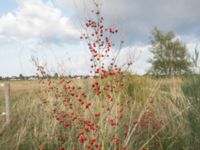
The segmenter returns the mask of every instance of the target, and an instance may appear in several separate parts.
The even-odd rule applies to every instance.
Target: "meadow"
[[[96,120],[100,129],[104,130],[103,134],[104,148],[102,148],[102,143],[94,145],[100,138],[98,134],[92,144],[90,139],[81,141],[77,135],[81,131],[87,132],[86,138],[95,137],[94,131],[89,132],[85,125],[83,131],[81,128],[81,122],[79,121],[76,125],[66,128],[59,124],[60,120],[51,119],[55,117],[54,102],[55,95],[51,93],[45,93],[46,87],[38,81],[10,81],[11,86],[12,104],[11,102],[12,117],[10,125],[1,130],[0,137],[0,149],[5,150],[12,150],[43,149],[47,150],[64,149],[136,149],[156,149],[160,150],[173,149],[192,149],[199,149],[200,145],[199,139],[200,135],[199,106],[199,94],[200,80],[199,76],[180,77],[164,78],[143,77],[132,75],[128,75],[124,80],[125,87],[120,89],[120,95],[116,95],[116,98],[119,103],[114,103],[107,118],[115,118],[116,113],[121,116],[113,121],[109,120],[110,124],[105,122],[103,126],[101,121]],[[89,118],[94,114],[99,117],[96,113],[100,104],[99,102],[93,102],[90,110],[78,113],[81,109],[78,104],[76,105],[77,117],[81,120],[82,114]],[[82,80],[73,79],[73,83],[84,89],[88,95],[91,95],[91,90],[89,87],[93,79],[80,79]],[[60,83],[61,79],[52,79],[43,81],[56,84]],[[1,88],[0,95],[0,107],[3,111],[3,93]],[[57,103],[56,107],[60,106],[59,109],[70,109],[68,105],[64,107],[62,103]],[[5,121],[1,115],[1,127]],[[46,94],[51,101],[46,100]],[[88,96],[84,101],[90,101]],[[85,143],[91,143],[90,147]],[[124,109],[117,112],[119,108]],[[118,137],[116,138],[116,133],[117,131]],[[104,107],[109,105],[108,102]],[[68,112],[68,110],[63,111]]]
[[[159,76],[148,75],[140,76],[136,75],[131,72],[131,67],[135,61],[130,57],[122,63],[119,59],[124,40],[115,43],[112,38],[118,33],[118,29],[114,25],[106,26],[98,4],[94,1],[95,9],[91,11],[93,17],[86,19],[81,32],[80,40],[85,41],[89,50],[90,58],[89,70],[90,78],[84,79],[74,79],[67,77],[60,73],[51,77],[47,63],[42,64],[37,58],[32,60],[37,68],[37,76],[40,80],[30,81],[23,80],[19,81],[9,81],[11,86],[11,120],[9,124],[4,126],[5,120],[5,116],[1,116],[0,123],[0,150],[196,150],[200,149],[200,90],[200,76],[193,73],[183,67],[178,69],[170,68],[173,61],[165,68],[154,72],[152,73]],[[3,93],[2,88],[0,91],[0,111],[4,112]],[[186,64],[190,65],[190,61],[178,62],[179,66]],[[180,49],[186,51],[180,42]],[[173,45],[164,50],[169,51]],[[178,58],[168,60],[179,60]],[[157,64],[164,65],[158,61]],[[171,39],[173,44],[174,39]]]

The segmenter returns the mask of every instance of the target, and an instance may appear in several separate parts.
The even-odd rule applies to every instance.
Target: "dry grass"
[[[129,136],[125,139],[128,149],[136,149],[148,147],[152,146],[152,141],[156,141],[157,145],[157,149],[172,149],[177,148],[177,142],[179,142],[179,138],[184,138],[189,134],[190,130],[188,125],[188,121],[186,117],[187,112],[190,107],[190,103],[187,98],[185,98],[184,94],[181,89],[183,81],[180,79],[157,79],[157,80],[149,78],[145,81],[150,91],[146,94],[146,101],[141,102],[133,100],[135,97],[132,99],[131,107],[129,106],[125,112],[130,116],[130,120],[134,119],[139,119],[143,114],[146,110],[150,110],[154,112],[157,119],[162,119],[163,125],[160,129],[149,136],[143,135],[142,137],[145,138],[145,142],[141,141],[141,137],[139,137],[133,135],[134,131],[139,130],[139,127],[137,125],[129,130],[128,133]],[[5,150],[6,149],[13,150],[17,149],[21,150],[30,149],[38,149],[42,146],[49,150],[58,148],[59,142],[55,135],[57,132],[56,122],[52,121],[49,117],[52,108],[48,105],[44,105],[41,100],[43,96],[39,91],[40,87],[37,81],[11,81],[12,101],[12,120],[10,126],[6,127],[4,131],[0,135],[0,149]],[[82,86],[91,81],[78,81],[77,84]],[[182,143],[182,145],[179,145],[179,149],[188,148],[188,145],[183,145],[187,143]],[[112,134],[112,130],[108,128],[107,130],[109,134]],[[109,140],[110,136],[107,136],[105,140]],[[153,101],[153,103],[149,103],[149,99]],[[2,97],[2,91],[0,97]],[[124,92],[123,94],[129,94]],[[131,99],[129,96],[129,102]],[[99,107],[93,107],[97,109]],[[136,84],[135,81],[132,82]],[[98,105],[98,103],[94,105]]]
[[[34,93],[36,90],[40,89],[40,84],[39,86],[38,81],[1,81],[0,84],[2,83],[6,83],[6,82],[10,83],[11,88],[11,92],[12,94],[11,93],[12,98],[26,94]],[[3,90],[3,88],[0,88],[0,99],[1,101],[4,97]]]

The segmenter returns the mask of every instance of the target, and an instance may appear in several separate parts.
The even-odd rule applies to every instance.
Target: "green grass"
[[[188,138],[189,144],[190,142],[191,146],[192,144],[194,149],[198,149],[200,146],[200,140],[199,142],[200,136],[200,76],[196,75],[192,75],[188,77],[187,76],[187,80],[183,86],[183,89],[184,93],[188,98],[190,100],[191,108],[190,108],[187,116],[190,127],[190,134]]]

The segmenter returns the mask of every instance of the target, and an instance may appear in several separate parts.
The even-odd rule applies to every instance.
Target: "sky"
[[[84,19],[89,15],[92,8],[92,0],[0,0],[0,76],[18,76],[19,74],[32,75],[36,74],[36,68],[32,60],[33,58],[37,58],[39,62],[47,64],[48,68],[50,72],[56,72],[68,74],[89,74],[89,51],[85,43],[79,40],[81,32],[81,24],[84,23]],[[199,50],[200,38],[200,0],[141,0],[100,0],[102,15],[104,16],[106,24],[113,25],[113,24],[119,28],[119,34],[116,40],[124,40],[125,42],[121,55],[123,61],[130,57],[134,60],[132,71],[138,74],[144,74],[150,67],[148,61],[152,56],[149,51],[150,45],[150,39],[152,28],[157,27],[163,31],[173,31],[180,40],[184,42],[192,55],[196,46]]]

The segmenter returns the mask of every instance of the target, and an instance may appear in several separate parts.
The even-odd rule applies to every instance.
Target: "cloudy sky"
[[[91,0],[0,0],[0,76],[12,76],[21,74],[28,75],[35,74],[35,66],[31,60],[33,57],[37,58],[42,62],[47,63],[49,70],[53,72],[55,71],[76,74],[88,74],[89,71],[87,66],[89,65],[88,58],[88,49],[84,42],[80,42],[79,38],[81,30],[80,24],[83,23],[83,18],[87,16],[92,8],[91,4]],[[123,59],[127,58],[130,52],[133,53],[132,59],[134,59],[133,71],[139,74],[145,73],[151,65],[146,62],[152,56],[149,52],[149,39],[153,27],[157,27],[164,31],[174,31],[179,39],[185,42],[191,54],[196,46],[200,49],[200,21],[200,0],[124,0],[101,0],[102,6],[102,13],[106,21],[106,24],[112,25],[113,24],[118,27],[120,32],[118,38],[124,39],[125,43],[122,55]]]

